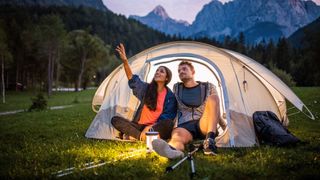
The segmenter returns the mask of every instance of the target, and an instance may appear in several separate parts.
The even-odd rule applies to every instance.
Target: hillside
[[[107,9],[105,5],[103,4],[102,0],[9,0],[11,1],[5,0],[0,0],[0,5],[10,5],[29,6],[40,6],[44,7],[53,6],[63,6],[78,7],[82,6],[85,7],[89,7],[94,8],[100,10],[107,11]]]
[[[291,35],[288,39],[288,40],[294,47],[299,48],[305,48],[305,47],[310,45],[309,39],[314,39],[314,36],[318,36],[316,35],[319,34],[320,26],[320,17],[311,23],[301,28]]]
[[[116,15],[110,11],[106,11],[104,12],[93,8],[81,7],[74,8],[74,7],[63,6],[59,7],[55,6],[42,7],[36,6],[3,5],[0,8],[0,18],[6,22],[8,29],[9,37],[14,37],[25,29],[29,25],[38,21],[41,16],[51,14],[56,14],[62,19],[67,31],[71,31],[77,29],[88,29],[93,34],[97,34],[106,44],[110,44],[113,47],[120,42],[125,43],[130,50],[129,54],[132,55],[144,49],[159,43],[169,41],[170,37],[162,33],[154,30],[132,19],[128,20],[123,16]]]
[[[5,68],[6,74],[6,87],[9,89],[14,89],[17,83],[27,85],[26,88],[31,88],[38,87],[45,88],[47,63],[48,59],[44,57],[45,50],[41,50],[43,46],[35,44],[38,38],[44,38],[44,36],[35,35],[38,31],[32,28],[39,27],[43,22],[43,17],[54,16],[62,22],[63,28],[67,35],[70,31],[81,29],[85,30],[91,34],[100,38],[104,43],[111,57],[100,60],[101,65],[91,70],[96,72],[94,81],[92,80],[93,72],[88,71],[83,80],[98,83],[117,66],[121,62],[114,58],[115,53],[114,49],[120,42],[125,44],[127,51],[129,57],[145,49],[160,43],[170,41],[170,37],[160,32],[154,30],[133,19],[129,20],[122,16],[115,15],[110,11],[103,11],[92,8],[82,6],[78,7],[66,6],[31,6],[9,5],[0,5],[0,28],[4,29],[6,35],[8,50],[12,55],[12,59]],[[67,86],[71,86],[76,81],[72,74],[65,72],[61,72],[63,76],[59,80]],[[61,63],[56,62],[54,66],[56,70]],[[66,56],[62,56],[61,59],[67,59]],[[60,51],[63,51],[67,48],[64,48]]]

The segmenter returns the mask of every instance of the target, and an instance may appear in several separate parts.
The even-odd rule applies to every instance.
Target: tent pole
[[[301,112],[311,119],[314,120],[315,120],[315,117],[314,116],[308,108],[307,106],[303,105],[302,110]],[[305,107],[309,114],[308,116],[303,110],[303,107]]]

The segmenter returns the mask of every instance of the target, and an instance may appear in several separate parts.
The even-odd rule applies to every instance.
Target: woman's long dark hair
[[[152,111],[154,111],[156,110],[157,102],[158,91],[157,93],[158,84],[155,82],[154,78],[150,84],[148,84],[148,85],[144,100],[145,105]],[[166,86],[171,80],[172,76],[172,72],[168,68],[164,66],[160,66],[159,68],[162,67],[164,68],[166,72],[166,76],[167,80],[165,83]]]

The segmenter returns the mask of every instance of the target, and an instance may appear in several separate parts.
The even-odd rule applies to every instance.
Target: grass
[[[19,113],[12,115],[0,116],[0,142],[0,176],[4,178],[31,178],[35,179],[42,178],[56,178],[54,172],[71,167],[76,167],[75,173],[62,177],[62,179],[169,179],[189,179],[190,166],[188,162],[183,163],[180,167],[168,174],[164,173],[166,167],[178,161],[171,161],[153,154],[140,153],[139,155],[129,158],[118,156],[146,148],[143,142],[130,143],[102,140],[85,139],[84,135],[95,115],[91,109],[91,101],[94,91],[89,90],[76,93],[72,92],[56,93],[49,99],[49,106],[66,105],[73,104],[74,106],[66,109]],[[219,155],[215,157],[208,157],[199,152],[195,156],[195,162],[197,174],[196,179],[267,179],[271,178],[280,179],[302,179],[306,178],[319,179],[320,175],[320,123],[319,119],[320,107],[320,88],[294,88],[295,92],[311,110],[317,118],[315,121],[307,119],[302,113],[290,117],[290,131],[306,143],[296,147],[284,148],[265,146],[250,148],[233,148],[219,149]],[[10,92],[7,97],[7,105],[0,105],[0,111],[3,111],[28,108],[31,103],[30,97],[35,95],[31,92],[17,93]],[[81,171],[85,163],[92,162],[98,163],[102,161],[110,163],[103,166]],[[73,103],[76,98],[79,103]]]
[[[48,101],[48,105],[49,107],[56,106],[67,105],[79,103],[84,103],[88,104],[91,103],[95,90],[85,90],[87,91],[77,92],[53,92],[52,96],[48,97],[45,93],[43,93],[45,97]],[[31,106],[32,102],[31,98],[36,96],[38,92],[12,92],[12,91],[6,93],[6,104],[0,103],[0,112],[10,111],[15,110],[26,110]],[[1,98],[1,103],[2,101],[2,96]]]

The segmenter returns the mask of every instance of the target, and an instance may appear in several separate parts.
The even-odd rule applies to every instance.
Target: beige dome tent
[[[129,62],[132,69],[133,73],[139,75],[141,79],[150,82],[157,67],[161,65],[169,67],[173,73],[173,77],[169,87],[172,88],[173,84],[179,81],[177,70],[180,59],[187,59],[191,61],[195,67],[195,79],[201,81],[210,82],[216,85],[220,99],[221,119],[227,122],[227,129],[218,128],[219,135],[216,139],[218,147],[247,147],[256,145],[257,143],[252,120],[252,114],[256,111],[273,111],[281,120],[283,124],[288,125],[286,103],[285,98],[301,111],[308,114],[310,118],[314,119],[313,115],[296,95],[277,77],[267,69],[255,61],[241,54],[228,50],[219,48],[206,44],[194,42],[170,42],[150,48],[130,58]],[[115,115],[119,115],[129,119],[132,119],[139,102],[133,95],[131,90],[128,86],[128,80],[121,64],[105,79],[96,92],[92,102],[93,109],[97,114],[85,135],[87,138],[106,139],[115,139],[118,133],[112,126],[110,122],[111,118]]]

